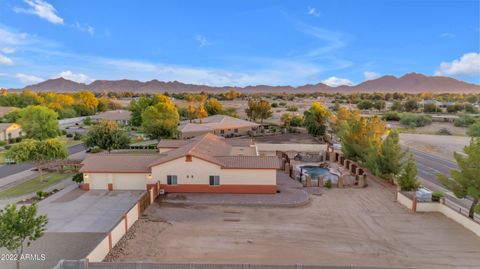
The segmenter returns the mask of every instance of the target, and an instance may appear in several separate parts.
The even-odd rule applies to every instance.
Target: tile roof
[[[127,110],[110,110],[112,111],[108,111],[92,116],[93,119],[100,119],[118,121],[122,121],[129,120],[131,115],[131,112]]]
[[[150,163],[154,160],[159,158],[162,155],[151,155],[137,155],[115,154],[90,154],[83,160],[82,165],[83,165],[79,171],[85,173],[91,172],[106,173],[124,172],[125,173],[150,173],[151,171],[148,165]]]
[[[218,129],[229,129],[247,127],[255,127],[259,126],[259,124],[252,122],[232,117],[224,115],[214,115],[203,119],[201,123],[197,120],[192,123],[188,122],[184,122],[178,127],[178,131],[183,133],[205,131],[205,132],[212,131]]]

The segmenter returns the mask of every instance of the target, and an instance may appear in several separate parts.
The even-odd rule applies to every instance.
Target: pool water
[[[333,182],[331,183],[336,183],[338,179],[338,176],[332,173],[326,168],[322,168],[318,166],[304,165],[306,166],[301,166],[299,167],[304,174],[308,174],[313,179],[317,179],[319,175],[320,176],[323,176],[325,181],[329,179]]]

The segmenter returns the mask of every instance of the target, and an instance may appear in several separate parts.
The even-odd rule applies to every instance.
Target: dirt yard
[[[455,151],[459,152],[463,152],[463,147],[469,144],[470,138],[465,136],[446,136],[438,135],[416,134],[412,134],[400,133],[400,144],[428,153],[441,157],[446,159],[453,160],[453,154]]]
[[[281,208],[226,206],[186,206],[155,203],[147,209],[148,219],[139,221],[126,241],[114,250],[114,261],[135,261],[173,263],[221,263],[346,265],[381,266],[402,266],[422,268],[480,268],[480,239],[469,231],[438,213],[420,214],[413,214],[394,201],[393,194],[377,184],[371,182],[367,189],[331,189],[321,196],[311,196],[311,204],[297,208]]]

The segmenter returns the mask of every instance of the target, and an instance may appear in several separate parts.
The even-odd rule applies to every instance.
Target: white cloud
[[[20,80],[22,83],[27,84],[33,84],[38,83],[44,81],[44,79],[33,75],[30,75],[22,73],[17,73],[16,76],[16,78]]]
[[[28,43],[29,37],[29,35],[25,33],[17,33],[5,28],[0,25],[0,44],[3,45],[20,45]]]
[[[366,71],[362,74],[364,74],[364,80],[366,81],[375,79],[380,77],[381,75],[378,73],[370,71]]]
[[[25,0],[23,1],[31,7],[27,9],[16,7],[13,10],[18,13],[23,13],[37,15],[37,16],[55,24],[63,24],[63,19],[56,14],[56,10],[52,5],[45,1],[41,0]]]
[[[62,71],[59,75],[58,73],[57,77],[62,77],[66,79],[74,81],[80,83],[86,83],[91,81],[93,80],[86,75],[81,73],[76,74],[69,70],[66,71]]]
[[[332,87],[338,87],[336,86],[346,85],[350,86],[354,84],[353,82],[349,80],[344,78],[339,78],[333,76],[321,81],[322,83]]]
[[[6,54],[10,54],[15,52],[16,50],[14,48],[4,47],[6,48],[1,48],[0,51]]]
[[[440,37],[443,38],[448,39],[452,39],[456,37],[456,35],[452,33],[448,32],[445,32],[441,34]]]
[[[434,74],[440,76],[449,75],[457,75],[476,76],[480,76],[480,53],[466,53],[459,59],[454,60],[451,62],[441,62],[439,69]]]
[[[90,33],[88,34],[93,35],[95,33],[95,29],[91,26],[86,24],[83,25],[78,22],[77,21],[74,25],[75,28],[80,31]]]
[[[316,10],[316,8],[309,7],[308,10],[308,14],[314,16],[318,17],[319,15],[320,17],[320,12]]]
[[[212,43],[208,41],[206,37],[202,35],[196,35],[195,39],[198,43],[200,48],[208,46],[212,44]]]
[[[13,60],[8,57],[4,55],[0,54],[0,64],[7,65],[11,65],[13,64]]]

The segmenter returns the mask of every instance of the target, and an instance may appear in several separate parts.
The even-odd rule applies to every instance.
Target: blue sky
[[[386,74],[400,76],[411,71],[430,75],[444,75],[480,84],[480,1],[294,1],[245,0],[241,1],[112,1],[0,0],[0,86],[19,87],[60,76],[80,82],[88,83],[96,79],[136,79],[144,81],[154,79],[213,85],[299,85],[322,82],[332,85],[354,84]]]

